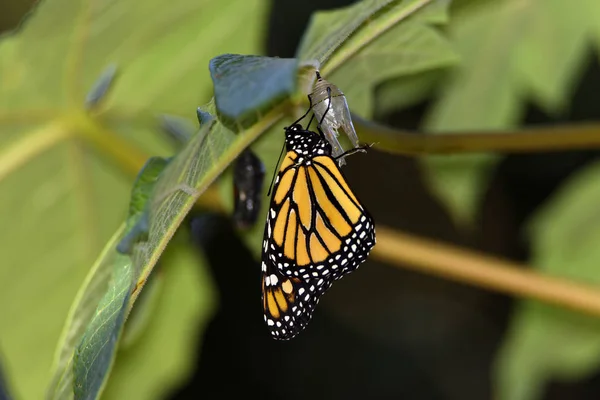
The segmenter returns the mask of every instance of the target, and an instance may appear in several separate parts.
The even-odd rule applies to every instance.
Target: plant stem
[[[377,243],[372,253],[372,257],[399,267],[406,268],[475,286],[517,296],[538,300],[595,316],[600,316],[600,289],[561,278],[544,275],[531,270],[527,266],[476,253],[472,251],[430,240],[419,238],[384,227],[377,226]]]
[[[92,118],[84,114],[79,119],[80,129],[75,131],[90,144],[92,148],[106,155],[124,171],[129,175],[135,177],[149,157],[146,153],[126,140],[117,135]]]
[[[84,139],[89,142],[92,148],[99,150],[108,157],[126,173],[133,178],[137,175],[150,155],[146,154],[145,152],[89,118],[84,118],[82,124],[86,125],[82,129],[77,130]],[[216,187],[210,185],[199,198],[196,203],[199,206],[218,211],[223,211],[223,207],[220,200],[220,195]]]
[[[555,151],[594,148],[600,148],[600,124],[596,123],[571,125],[526,128],[517,131],[428,134],[392,129],[353,115],[353,122],[361,140],[368,142],[377,142],[376,148],[392,153],[413,156],[417,155],[496,152],[521,153]]]
[[[27,135],[22,135],[20,138],[9,144],[0,150],[0,182],[16,170],[32,160],[39,154],[49,149],[53,146],[69,137],[69,132],[60,121],[55,121]]]

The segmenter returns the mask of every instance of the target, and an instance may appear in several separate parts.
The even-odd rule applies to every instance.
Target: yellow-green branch
[[[417,155],[471,153],[495,152],[512,153],[539,152],[595,148],[600,147],[600,123],[596,123],[541,127],[526,127],[517,131],[490,132],[448,133],[441,134],[419,133],[393,129],[361,118],[353,114],[353,121],[360,139],[365,142],[377,142],[376,148],[392,153],[412,156]]]
[[[0,151],[0,181],[1,181],[16,170],[37,157],[41,153],[49,149],[68,137],[69,133],[60,121],[54,121],[47,125],[14,141]]]
[[[383,227],[377,226],[377,243],[372,253],[372,257],[393,265],[483,288],[517,296],[538,300],[595,316],[600,316],[600,288],[574,282],[567,279],[540,274],[523,265],[431,240],[419,238]]]
[[[150,156],[136,146],[107,129],[92,119],[85,116],[79,120],[79,125],[81,129],[74,130],[94,148],[106,156],[128,175],[135,177],[141,169]],[[210,186],[197,201],[197,205],[217,211],[223,210],[217,188]]]

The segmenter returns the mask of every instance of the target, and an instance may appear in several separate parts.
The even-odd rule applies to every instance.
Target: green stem
[[[600,291],[598,287],[590,284],[583,284],[564,278],[541,274],[523,265],[447,244],[415,236],[378,225],[377,230],[377,243],[372,252],[372,257],[398,267],[444,278],[470,285],[516,296],[537,300],[594,316],[600,316]]]
[[[479,132],[461,133],[427,134],[389,128],[353,115],[353,122],[357,132],[362,141],[376,143],[376,148],[392,153],[413,156],[435,154],[478,153],[490,152],[509,153],[525,153],[594,148],[600,148],[600,124],[596,123],[571,125],[524,128],[516,131]]]
[[[80,129],[74,129],[92,148],[106,156],[110,159],[122,170],[129,176],[134,177],[137,175],[150,155],[141,150],[130,142],[123,139],[107,128],[95,120],[84,114],[77,119],[76,125]],[[213,187],[209,187],[197,201],[197,204],[202,207],[206,207],[218,211],[222,211],[222,207],[217,189]]]
[[[150,156],[128,141],[123,139],[91,117],[84,113],[77,120],[77,133],[90,144],[92,148],[106,155],[111,159],[129,175],[136,176],[146,161]]]

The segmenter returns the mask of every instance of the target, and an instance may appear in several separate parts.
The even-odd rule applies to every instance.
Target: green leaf
[[[332,73],[327,79],[334,83],[344,91],[352,111],[366,118],[372,117],[373,109],[374,88],[383,82],[402,76],[416,74],[425,71],[429,71],[453,65],[458,61],[456,54],[452,51],[448,41],[428,24],[446,21],[447,15],[447,2],[437,1],[423,6],[408,19],[384,32],[365,47],[347,59],[345,63]],[[402,100],[403,93],[398,92],[398,97]]]
[[[123,234],[123,225],[113,236],[92,268],[89,272],[74,301],[70,311],[58,345],[52,372],[52,377],[46,395],[46,399],[62,399],[73,398],[73,358],[75,350],[88,325],[95,315],[98,304],[108,290],[109,284],[113,276],[113,271],[116,260],[114,248]]]
[[[131,309],[132,304],[131,295],[138,294],[143,284],[148,278],[149,270],[136,265],[132,265],[130,257],[119,254],[115,257],[113,276],[93,318],[87,326],[81,342],[76,350],[73,365],[74,382],[73,386],[76,399],[92,399],[97,397],[104,386],[113,362],[117,344],[127,315]],[[166,184],[160,179],[153,188],[152,197],[147,200],[149,205],[147,209],[149,223],[148,242],[137,243],[133,244],[134,260],[138,260],[142,248],[155,249],[151,247],[157,228],[153,202],[157,201],[157,196],[165,194],[159,188],[163,188]],[[198,151],[215,120],[205,122],[200,132],[189,142],[188,150],[197,151],[195,161],[202,158],[206,163],[206,153]],[[181,154],[186,154],[185,148],[163,172],[165,176],[172,178],[177,173],[184,175],[186,171],[180,171],[188,165],[181,161]],[[179,189],[174,189],[173,196],[177,195]],[[211,142],[203,149],[207,150],[211,146]],[[141,177],[154,175],[141,173]],[[178,186],[179,182],[169,181]],[[169,226],[159,226],[168,230]],[[166,198],[170,202],[174,198]],[[175,164],[179,169],[172,168]],[[139,277],[142,272],[145,276]]]
[[[159,267],[157,272],[150,276],[139,296],[126,321],[123,330],[118,349],[122,351],[134,346],[147,328],[157,308],[158,302],[164,286],[164,275],[160,271]],[[111,378],[113,376],[111,371]]]
[[[73,361],[73,390],[75,399],[96,399],[99,395],[105,384],[110,369],[114,361],[114,355],[127,313],[129,300],[134,287],[133,272],[130,257],[120,254],[114,256],[113,274],[107,290],[100,302],[93,318],[87,326],[80,343],[75,350]]]
[[[4,222],[12,228],[0,233],[5,261],[0,268],[0,320],[11,322],[0,324],[1,352],[5,355],[7,375],[16,398],[42,398],[56,345],[71,303],[102,244],[119,224],[128,188],[126,179],[93,157],[90,152],[74,143],[58,142],[8,174],[0,174],[0,210]],[[1,146],[4,150],[0,156],[0,163],[6,166],[24,155],[28,158],[34,154],[25,155],[31,148],[28,143],[25,147]],[[52,129],[42,130],[25,141],[52,137]],[[0,134],[0,142],[8,137]],[[26,137],[26,131],[19,131]]]
[[[407,108],[426,100],[432,94],[443,78],[444,74],[441,69],[432,69],[408,75],[403,75],[388,81],[378,86],[373,94],[374,100],[374,113],[376,117],[380,117],[403,108]]]
[[[600,364],[600,319],[532,301],[522,301],[512,319],[509,332],[498,355],[495,376],[498,400],[533,400],[542,398],[545,385],[551,380],[570,381],[580,380],[595,374]],[[532,263],[539,270],[549,274],[600,286],[600,245],[600,219],[597,211],[600,194],[600,162],[589,166],[569,179],[532,218],[527,234],[532,246]]]
[[[167,167],[161,175],[156,185],[149,204],[149,226],[148,241],[135,246],[133,256],[135,268],[139,272],[138,283],[143,284],[169,241],[180,224],[200,195],[249,144],[275,121],[281,118],[281,112],[277,108],[268,112],[261,121],[249,129],[236,135],[207,112],[202,112],[202,123],[200,132],[193,137]]]
[[[127,346],[123,346],[134,315],[142,304],[137,303],[126,324],[116,362],[105,390],[102,395],[102,399],[157,400],[167,398],[174,388],[182,384],[189,378],[195,364],[201,335],[212,314],[215,304],[210,273],[194,248],[190,246],[184,231],[178,233],[161,259],[159,267],[153,272],[151,279],[160,278],[160,289],[153,294],[152,304],[145,305],[147,317],[142,327],[137,327],[139,336]],[[141,295],[144,296],[149,287],[145,287]],[[144,382],[140,385],[132,385],[131,382]]]
[[[463,61],[461,68],[456,69],[440,100],[430,115],[428,127],[433,130],[462,130],[488,128],[505,128],[507,124],[516,123],[526,97],[533,96],[535,102],[549,112],[556,112],[563,108],[586,55],[586,44],[591,27],[584,15],[588,10],[584,7],[571,7],[561,0],[535,1],[506,0],[487,4],[483,7],[474,7],[472,12],[465,12],[451,27],[450,36]]]
[[[267,109],[272,102],[267,99],[262,108],[254,111],[267,113],[261,121],[250,129],[236,135],[219,122],[209,113],[214,107],[209,104],[208,111],[199,111],[201,130],[185,143],[183,148],[168,164],[164,161],[150,162],[142,173],[133,192],[129,225],[133,225],[133,233],[140,224],[144,220],[145,236],[137,234],[132,240],[127,242],[128,247],[132,248],[133,270],[130,277],[135,283],[131,297],[124,298],[121,308],[115,309],[118,300],[112,300],[115,297],[112,288],[107,294],[111,300],[111,316],[115,319],[99,324],[106,328],[99,333],[89,334],[95,339],[84,343],[81,352],[74,363],[76,383],[76,398],[95,398],[103,386],[111,366],[116,347],[103,345],[118,341],[124,320],[161,255],[186,215],[201,194],[246,146],[273,122],[281,117],[281,112],[276,109]],[[95,329],[99,319],[107,319],[105,315],[99,313],[87,329]],[[91,370],[92,379],[88,378]]]
[[[160,116],[162,130],[166,135],[170,137],[178,149],[187,143],[197,130],[196,126],[191,123],[189,119],[165,114]]]
[[[117,68],[115,64],[111,64],[102,73],[90,91],[87,95],[85,101],[85,107],[89,109],[96,107],[101,100],[106,96],[114,80],[116,74]]]
[[[335,51],[342,51],[346,48],[355,50],[362,47],[367,42],[377,37],[400,21],[406,18],[424,6],[439,0],[364,0],[350,6],[337,10],[319,12],[313,15],[308,28],[297,51],[297,58],[304,61],[315,59],[323,65]],[[446,4],[446,0],[440,0]]]
[[[9,322],[0,325],[1,352],[5,357],[5,368],[16,398],[41,399],[47,384],[54,351],[70,306],[90,267],[109,238],[124,218],[133,179],[149,155],[171,156],[173,144],[159,133],[160,126],[156,116],[164,113],[195,119],[195,107],[211,98],[212,84],[207,68],[209,60],[225,50],[237,53],[258,53],[261,48],[268,4],[265,0],[202,1],[174,0],[167,4],[154,0],[143,3],[127,0],[94,2],[89,0],[42,0],[19,30],[0,38],[0,216],[7,229],[0,234],[4,262],[0,268],[0,320]],[[110,65],[116,66],[116,75],[104,97],[89,110],[85,99]]]
[[[99,310],[88,327],[76,354],[74,362],[75,386],[75,398],[96,398],[104,385],[114,359],[115,345],[118,341],[126,317],[143,286],[171,238],[197,199],[208,186],[254,137],[261,133],[269,124],[270,120],[268,116],[259,124],[237,136],[218,122],[208,112],[203,112],[201,129],[172,160],[162,172],[153,188],[147,207],[149,227],[147,240],[133,244],[133,264],[122,265],[117,263],[115,277],[105,296],[99,306]],[[271,119],[279,118],[280,112],[273,110]]]
[[[159,157],[151,157],[142,168],[134,182],[131,197],[128,216],[126,222],[126,234],[117,246],[117,250],[124,254],[130,254],[134,243],[147,238],[148,232],[148,212],[147,207],[149,198],[156,182],[158,178],[171,160]]]
[[[314,59],[321,63],[329,58],[330,55],[355,31],[369,18],[390,4],[395,3],[395,0],[364,0],[350,6],[335,10],[318,12],[312,15],[307,31],[303,36],[302,40],[296,53],[298,58],[304,61]]]
[[[449,30],[450,38],[463,63],[453,71],[429,115],[425,128],[436,133],[487,129],[491,130],[513,128],[519,121],[527,101],[532,101],[549,113],[563,112],[569,100],[573,86],[581,71],[592,26],[600,21],[590,17],[591,1],[584,0],[575,6],[561,0],[538,1],[534,0],[503,0],[493,2],[487,1],[467,3],[458,8]],[[456,156],[445,163],[439,157],[424,159],[433,189],[459,222],[470,223],[475,215],[480,195],[484,190],[490,172],[499,159],[490,155],[487,159],[481,156],[466,158],[460,162]],[[461,196],[453,191],[456,186],[465,188]],[[457,164],[462,164],[465,169],[457,168]],[[600,3],[594,2],[596,10]]]
[[[169,217],[185,215],[179,214],[181,203],[177,203],[175,197],[180,189],[191,194],[197,199],[202,190],[209,185],[205,182],[197,192],[190,179],[203,179],[207,167],[216,162],[212,158],[212,154],[219,154],[218,147],[227,136],[223,131],[213,139],[206,138],[216,120],[205,117],[201,130],[188,142],[188,146],[169,164],[163,159],[151,159],[140,173],[132,191],[131,206],[127,226],[135,228],[139,226],[139,221],[147,216],[149,223],[148,242],[141,242],[142,237],[138,236],[128,244],[133,246],[135,259],[139,259],[140,253],[150,247],[157,231],[156,221],[167,221]],[[92,320],[87,326],[81,342],[77,348],[73,362],[67,365],[73,367],[75,398],[96,398],[104,386],[114,359],[116,348],[125,320],[132,305],[130,298],[131,293],[139,293],[141,286],[148,278],[150,270],[146,266],[132,267],[129,257],[115,256],[113,251],[109,251],[106,257],[115,262],[113,276],[106,292]],[[59,394],[57,398],[68,397],[69,382],[71,378],[68,371],[62,372],[61,381],[54,393]],[[166,213],[158,212],[152,207],[158,203],[167,209]],[[77,328],[86,325],[86,319],[79,318],[75,320]],[[95,270],[90,283],[98,284],[99,273]],[[97,265],[107,265],[108,261],[101,259]],[[89,287],[85,287],[85,294],[93,293]],[[157,226],[166,230],[173,226]],[[114,242],[108,248],[114,248]],[[189,157],[190,151],[194,157]],[[179,176],[179,180],[172,179]],[[165,199],[165,190],[168,192]],[[142,272],[145,276],[139,277]]]
[[[204,120],[199,131],[173,159],[161,174],[148,201],[148,231],[147,240],[134,244],[133,257],[135,268],[141,276],[136,276],[136,280],[142,284],[146,281],[152,269],[179,225],[189,210],[200,195],[216,177],[224,166],[219,163],[219,158],[227,148],[234,140],[234,134],[219,124],[213,130],[216,120],[211,117]]]
[[[250,126],[260,118],[259,110],[271,108],[293,94],[296,87],[298,64],[297,59],[285,59],[268,57],[225,54],[212,59],[210,63],[210,70],[214,85],[214,92],[215,102],[220,120],[232,130],[237,131]]]

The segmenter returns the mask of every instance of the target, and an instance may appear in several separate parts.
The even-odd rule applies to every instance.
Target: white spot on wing
[[[274,286],[277,285],[278,281],[278,279],[276,275],[275,274],[271,274],[270,277],[271,284]]]

